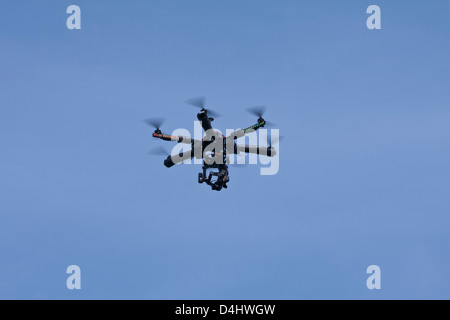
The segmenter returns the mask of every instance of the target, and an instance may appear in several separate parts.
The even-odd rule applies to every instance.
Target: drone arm
[[[246,135],[248,133],[254,132],[255,131],[262,127],[267,123],[264,120],[244,129],[239,129],[230,134],[227,138],[233,138],[233,140],[235,140]]]
[[[169,155],[164,161],[164,165],[168,168],[169,168],[188,159],[190,159],[194,157],[194,150],[190,150],[188,151],[178,153],[180,154],[174,155]]]
[[[208,132],[213,129],[212,128],[211,122],[206,112],[200,112],[197,116],[198,119],[201,123],[202,127],[205,132]]]
[[[153,133],[153,137],[161,139],[167,141],[174,141],[180,143],[189,144],[201,142],[200,140],[195,140],[190,137],[181,136],[177,136],[167,135],[159,133]]]
[[[235,145],[234,151],[236,151],[233,153],[237,154],[240,152],[250,153],[255,154],[260,154],[272,157],[276,155],[276,150],[272,147],[257,146],[251,145]]]
[[[248,131],[255,131],[261,127],[265,127],[263,126],[267,123],[263,120],[261,121],[256,124],[249,127],[245,129],[243,129],[245,135]]]

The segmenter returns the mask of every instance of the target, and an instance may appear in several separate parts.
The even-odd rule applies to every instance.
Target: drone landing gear
[[[198,175],[198,182],[201,183],[205,182],[205,183],[209,184],[209,183],[211,179],[211,172],[208,178],[206,175],[206,169],[207,169],[204,165],[202,168],[203,172],[200,172]]]

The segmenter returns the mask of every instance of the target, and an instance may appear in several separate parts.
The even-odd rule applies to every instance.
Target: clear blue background
[[[4,1],[0,1],[0,298],[37,299],[351,299],[450,298],[450,196],[450,66],[450,1],[223,1],[153,1]],[[188,165],[165,169],[162,158],[147,156],[150,149],[165,143],[151,138],[152,129],[141,121],[151,116],[167,116],[164,129],[192,128],[197,110],[183,103],[187,98],[205,94],[211,107],[224,115],[214,123],[218,129],[245,127],[257,120],[244,111],[248,106],[264,104],[270,107],[266,118],[278,124],[281,133],[280,172],[274,176],[261,176],[257,166],[232,171],[228,190],[217,192],[197,183],[198,166]],[[66,8],[73,3],[82,7],[82,30],[66,29]],[[82,290],[66,289],[66,268],[73,263],[82,267]],[[366,289],[366,268],[373,263],[382,267],[381,291]],[[382,30],[368,30],[366,8],[373,3],[382,7]]]

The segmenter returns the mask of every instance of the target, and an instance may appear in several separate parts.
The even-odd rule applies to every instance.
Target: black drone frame
[[[239,129],[235,131],[227,137],[220,137],[213,129],[211,123],[214,119],[209,117],[207,109],[203,108],[196,116],[201,123],[202,127],[206,134],[202,141],[183,136],[175,136],[163,134],[158,125],[152,136],[167,141],[174,141],[178,143],[190,144],[192,146],[191,150],[182,152],[177,155],[169,155],[164,161],[164,165],[169,168],[188,159],[196,158],[203,160],[202,172],[199,173],[198,178],[199,184],[204,182],[219,192],[222,188],[227,188],[227,182],[229,181],[228,168],[228,154],[238,154],[241,152],[265,155],[271,157],[275,156],[276,152],[272,146],[267,147],[250,145],[238,145],[235,140],[248,134],[254,132],[265,125],[267,123],[260,114],[256,124],[244,129]],[[210,171],[207,176],[207,169],[217,169],[217,171]],[[205,151],[211,151],[211,155],[206,155]],[[222,139],[222,145],[219,144]]]

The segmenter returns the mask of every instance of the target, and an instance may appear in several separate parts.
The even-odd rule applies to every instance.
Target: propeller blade
[[[252,114],[258,117],[262,117],[264,114],[266,110],[266,106],[255,106],[253,107],[247,108],[247,111]]]
[[[145,120],[144,120],[147,124],[156,129],[159,129],[164,122],[165,120],[165,118],[149,118]]]
[[[197,97],[193,98],[186,100],[186,103],[199,108],[205,108],[205,98],[203,97]]]
[[[154,148],[149,151],[149,155],[160,156],[167,156],[167,158],[170,154],[164,147],[160,146]]]
[[[264,127],[276,127],[278,126],[274,123],[270,121],[266,121],[265,119],[265,123]]]
[[[221,116],[220,114],[210,109],[205,109],[207,110],[207,114],[212,117],[215,118],[217,118]]]
[[[277,145],[280,141],[284,139],[284,136],[279,136],[278,140],[275,141],[275,143],[271,144],[270,145],[271,139],[268,141],[268,145],[270,146]]]
[[[220,114],[212,110],[206,108],[206,104],[205,99],[204,97],[197,97],[193,98],[186,100],[186,103],[199,108],[206,110],[208,115],[214,118],[216,118],[220,117]]]

